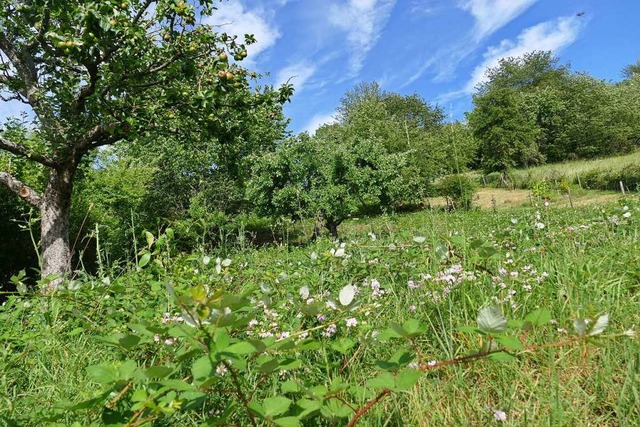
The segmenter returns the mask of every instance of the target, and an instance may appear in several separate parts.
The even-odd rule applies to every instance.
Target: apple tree
[[[34,120],[30,127],[40,144],[12,140],[6,133],[0,133],[0,150],[38,164],[46,171],[46,183],[40,188],[22,181],[9,170],[0,170],[0,182],[17,196],[40,212],[41,275],[55,278],[44,291],[54,291],[70,268],[69,221],[72,191],[78,168],[91,152],[99,147],[136,140],[140,135],[161,137],[163,133],[178,133],[182,130],[166,126],[165,118],[174,115],[196,116],[195,123],[206,125],[207,118],[215,116],[222,105],[248,109],[260,103],[282,103],[291,95],[291,86],[256,91],[251,84],[251,74],[238,64],[247,54],[246,45],[256,41],[249,34],[244,41],[215,30],[216,0],[200,0],[194,4],[179,0],[66,1],[16,0],[0,0],[0,95],[3,101],[21,102]]]

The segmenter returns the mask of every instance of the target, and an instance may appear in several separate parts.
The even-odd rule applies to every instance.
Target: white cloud
[[[228,3],[224,2],[218,6],[218,10],[211,16],[206,19],[205,23],[214,26],[220,31],[239,36],[240,41],[244,42],[244,34],[253,34],[257,42],[247,48],[249,55],[249,59],[273,46],[281,35],[277,27],[272,23],[268,22],[267,13],[260,9],[246,10],[242,4],[238,1]]]
[[[292,83],[297,92],[301,92],[305,84],[311,76],[315,73],[316,69],[314,65],[304,62],[292,64],[282,69],[277,73],[275,86],[277,87],[288,82]]]
[[[547,21],[526,29],[521,32],[516,41],[504,40],[497,46],[489,47],[485,53],[483,62],[475,68],[470,79],[465,86],[465,93],[472,93],[477,85],[485,81],[485,72],[487,68],[497,67],[499,60],[504,58],[521,56],[527,52],[536,51],[549,51],[558,52],[575,41],[582,27],[582,21],[575,16],[559,18],[553,21]]]
[[[483,60],[472,72],[470,78],[462,89],[442,95],[438,98],[438,102],[444,102],[473,93],[477,85],[485,81],[485,73],[487,69],[498,66],[500,60],[504,58],[521,56],[528,52],[535,51],[552,51],[556,53],[574,42],[577,38],[583,26],[582,21],[574,16],[570,16],[547,21],[525,29],[518,36],[516,41],[504,40],[495,46],[489,47],[483,56]]]
[[[347,0],[346,3],[330,5],[329,18],[331,24],[345,32],[350,57],[349,64],[349,73],[351,77],[357,75],[361,69],[368,53],[376,44],[397,0]]]
[[[334,116],[335,113],[329,113],[327,114],[319,114],[312,117],[304,128],[304,131],[311,133],[309,134],[314,134],[316,130],[320,127],[325,124],[331,124],[337,121]]]
[[[478,41],[491,34],[517,17],[538,0],[467,0],[459,5],[464,10],[468,11],[474,18],[476,22],[475,27],[475,36]]]

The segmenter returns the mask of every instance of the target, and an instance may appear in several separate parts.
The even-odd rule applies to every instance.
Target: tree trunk
[[[322,236],[322,230],[324,221],[322,216],[318,215],[317,217],[316,215],[316,220],[314,225],[314,229],[312,237],[312,241],[315,241]]]
[[[326,220],[325,225],[325,226],[330,232],[332,237],[336,240],[338,239],[338,230],[339,222],[331,220]]]
[[[56,169],[51,169],[48,184],[43,197],[40,209],[41,215],[41,242],[42,268],[41,275],[43,279],[51,275],[58,276],[42,289],[43,294],[55,291],[70,270],[71,258],[71,252],[69,234],[69,222],[73,181],[77,165],[72,164]]]

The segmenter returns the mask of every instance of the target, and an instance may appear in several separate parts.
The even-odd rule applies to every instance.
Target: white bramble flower
[[[356,318],[349,318],[347,319],[346,320],[346,326],[349,328],[357,326],[358,322]]]

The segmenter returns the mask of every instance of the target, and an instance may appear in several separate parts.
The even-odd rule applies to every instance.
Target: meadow
[[[343,225],[342,243],[324,238],[309,244],[288,243],[216,253],[178,254],[172,246],[173,231],[142,236],[137,265],[104,270],[100,277],[80,275],[51,297],[34,294],[11,295],[0,310],[0,335],[3,343],[0,355],[0,421],[7,425],[373,425],[606,425],[633,426],[640,417],[640,350],[635,329],[640,321],[638,291],[640,279],[639,204],[635,197],[607,204],[573,209],[538,207],[447,213],[436,210],[367,219],[353,219]],[[12,278],[20,289],[23,276]],[[294,224],[283,235],[296,234]]]

